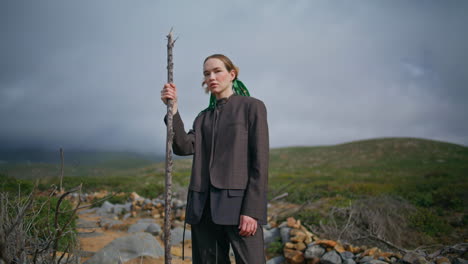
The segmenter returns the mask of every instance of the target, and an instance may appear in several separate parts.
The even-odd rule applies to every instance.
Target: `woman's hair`
[[[233,69],[235,73],[235,75],[233,81],[236,80],[239,74],[239,68],[233,64],[233,62],[226,56],[222,54],[214,54],[209,56],[204,60],[203,64],[205,64],[207,60],[214,58],[217,59],[221,60],[223,63],[228,72],[231,72]],[[205,92],[208,93],[209,91],[208,87],[205,87]],[[203,79],[202,86],[204,87],[206,84],[204,80]]]

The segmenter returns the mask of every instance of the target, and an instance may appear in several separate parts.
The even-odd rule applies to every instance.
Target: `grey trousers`
[[[264,249],[263,230],[261,225],[259,225],[255,235],[246,237],[241,236],[237,225],[219,225],[212,222],[210,204],[211,203],[207,202],[204,209],[202,217],[199,223],[191,226],[192,240],[192,258],[193,264],[225,264],[230,263],[229,254],[230,244],[234,252],[236,264],[264,264],[265,260]]]

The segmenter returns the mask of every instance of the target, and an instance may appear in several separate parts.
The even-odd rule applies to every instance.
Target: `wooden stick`
[[[171,252],[171,221],[172,189],[172,153],[173,131],[173,115],[172,111],[173,105],[173,100],[168,100],[167,107],[167,130],[166,153],[165,196],[165,207],[164,230],[165,264],[170,264],[172,259]],[[173,83],[173,60],[172,49],[174,45],[175,41],[173,38],[172,29],[167,36],[168,41],[167,48],[167,77],[168,83]]]

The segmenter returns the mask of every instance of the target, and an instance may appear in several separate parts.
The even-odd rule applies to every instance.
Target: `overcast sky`
[[[166,135],[163,120],[166,109],[159,98],[161,89],[166,80],[166,36],[172,26],[178,39],[174,47],[175,79],[179,92],[179,108],[187,129],[191,127],[194,118],[209,102],[201,86],[203,59],[214,53],[226,53],[240,68],[240,78],[251,91],[251,95],[264,101],[267,105],[271,147],[299,145],[326,145],[379,137],[420,137],[468,145],[468,1],[346,1],[342,0],[204,1],[123,1],[111,0],[63,1],[59,0],[23,1],[4,0],[0,5],[0,148],[31,146],[163,152]]]

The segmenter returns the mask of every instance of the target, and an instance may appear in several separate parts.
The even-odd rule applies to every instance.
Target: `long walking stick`
[[[172,190],[171,191],[172,185],[172,153],[173,131],[173,114],[172,112],[173,104],[172,100],[168,100],[167,107],[167,131],[166,152],[165,195],[165,206],[164,229],[165,260],[164,264],[171,264],[172,257],[171,254],[171,220]],[[175,41],[173,38],[172,29],[167,36],[168,41],[167,48],[167,59],[168,83],[173,83],[173,61],[172,49],[174,45]]]

